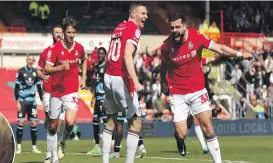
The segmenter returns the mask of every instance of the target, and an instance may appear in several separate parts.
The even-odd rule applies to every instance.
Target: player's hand
[[[253,55],[250,53],[242,53],[242,58],[245,59],[249,60],[253,59]]]
[[[138,82],[136,82],[135,84],[134,82],[135,89],[138,93],[139,91],[143,90],[143,86]]]
[[[81,90],[86,89],[86,80],[84,79],[81,80],[80,88]]]
[[[48,82],[49,76],[50,75],[45,75],[43,78],[44,83],[45,82]]]
[[[169,94],[169,89],[166,82],[162,82],[164,83],[161,83],[161,91],[164,95],[168,96]]]
[[[19,101],[17,101],[17,112],[20,112],[21,110],[21,105]]]
[[[69,63],[70,62],[66,61],[61,65],[63,66],[63,70],[69,70],[70,69],[69,64]]]
[[[221,58],[221,55],[218,53],[216,53],[214,57],[216,62],[217,61]]]

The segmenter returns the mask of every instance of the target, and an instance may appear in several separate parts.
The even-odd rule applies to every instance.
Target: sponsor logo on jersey
[[[192,57],[194,57],[196,54],[196,50],[193,51],[192,50],[190,54],[180,55],[182,56],[172,58],[172,61],[180,61],[187,58]]]
[[[191,49],[194,47],[192,42],[190,40],[188,43],[188,48]]]

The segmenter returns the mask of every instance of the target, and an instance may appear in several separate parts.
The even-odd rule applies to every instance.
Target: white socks
[[[199,126],[194,126],[195,132],[197,136],[197,138],[198,138],[203,150],[206,149],[207,149],[206,142],[205,144],[204,137],[201,127],[198,125]]]
[[[57,154],[57,134],[56,132],[54,136],[53,134],[53,136],[48,133],[47,134],[47,149],[46,158],[52,158],[53,160],[54,161],[58,159]]]
[[[207,140],[208,150],[209,148],[210,153],[212,156],[214,163],[222,163],[221,156],[221,154],[218,140],[216,135],[215,134],[211,136],[206,138]]]
[[[131,131],[129,130],[127,138],[127,143],[126,141],[127,147],[127,152],[126,159],[126,163],[134,163],[135,154],[138,146],[139,136],[139,134],[133,131]]]
[[[111,149],[111,145],[113,132],[114,131],[108,130],[106,127],[103,132],[102,141],[102,150],[103,156],[102,154],[103,163],[109,163],[109,154]]]

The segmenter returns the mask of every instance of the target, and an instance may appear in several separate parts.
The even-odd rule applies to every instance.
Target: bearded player
[[[129,19],[119,24],[113,32],[107,58],[107,65],[106,72],[104,76],[105,90],[105,101],[107,109],[108,119],[103,134],[102,140],[103,144],[102,148],[103,154],[103,163],[109,163],[109,155],[111,147],[112,137],[117,121],[118,112],[124,112],[128,120],[129,129],[127,139],[127,148],[126,163],[133,163],[134,161],[135,153],[138,145],[139,135],[141,128],[141,121],[139,117],[141,112],[139,106],[137,92],[143,89],[143,87],[139,82],[134,67],[133,56],[136,52],[141,33],[141,28],[143,28],[146,20],[148,19],[146,7],[140,3],[131,3],[129,10]]]
[[[190,110],[198,120],[205,135],[209,152],[210,152],[215,163],[222,163],[219,143],[212,125],[212,114],[208,94],[204,86],[204,76],[201,67],[201,56],[200,51],[202,48],[206,48],[216,52],[222,56],[231,57],[235,57],[247,59],[251,59],[252,55],[249,53],[244,53],[238,52],[224,45],[218,44],[201,34],[196,29],[190,28],[188,30],[184,16],[180,13],[175,13],[174,15],[170,16],[169,21],[170,30],[171,34],[163,43],[161,47],[162,60],[161,73],[161,80],[162,90],[164,94],[169,92],[171,100],[171,108],[174,116],[173,120],[175,124],[175,128],[179,138],[179,142],[182,146],[187,133],[187,120]]]
[[[78,103],[79,95],[78,93],[79,85],[81,89],[85,88],[87,65],[84,49],[82,45],[74,40],[76,33],[76,21],[67,15],[66,17],[62,19],[62,28],[64,32],[64,39],[55,43],[55,44],[51,51],[48,52],[47,59],[45,67],[45,72],[52,74],[52,89],[49,108],[50,112],[49,111],[50,123],[47,135],[47,151],[46,156],[45,163],[50,162],[51,159],[55,163],[59,162],[57,155],[57,134],[58,120],[60,113],[64,110],[66,111],[65,116],[65,125],[64,134],[61,136],[65,139],[60,140],[60,144],[64,147],[66,142],[62,141],[67,139],[73,129],[75,121],[78,108]],[[80,85],[79,83],[79,79],[78,77],[79,73],[80,59],[82,64],[82,79]]]

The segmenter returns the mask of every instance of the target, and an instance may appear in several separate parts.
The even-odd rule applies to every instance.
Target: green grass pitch
[[[263,136],[235,137],[231,136],[229,137],[218,137],[220,144],[222,155],[223,163],[273,163],[273,136]],[[199,163],[212,162],[211,158],[209,154],[203,154],[200,146],[198,141],[196,137],[188,137],[186,142],[187,144],[187,151],[189,152],[186,157],[182,157],[177,151],[175,141],[173,138],[144,138],[144,142],[147,150],[147,154],[144,158],[135,160],[135,163],[178,163],[182,162],[191,163]],[[68,140],[67,142],[66,155],[64,159],[59,162],[62,163],[101,163],[101,157],[96,157],[85,155],[86,152],[90,150],[93,146],[93,140],[79,140],[81,141]],[[23,141],[22,146],[22,154],[16,155],[15,159],[15,163],[43,163],[45,157],[46,143],[45,141],[38,141],[37,145],[39,149],[44,152],[41,154],[31,154],[31,141]],[[122,144],[121,152],[122,156],[120,159],[111,159],[110,163],[125,163],[125,152],[126,148],[125,145],[126,141],[123,139]]]

